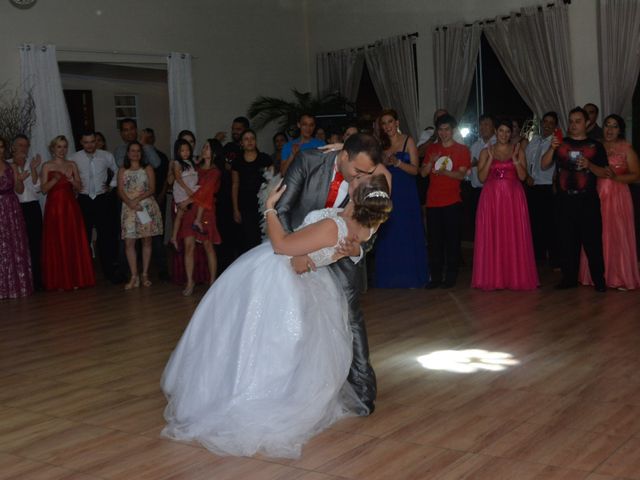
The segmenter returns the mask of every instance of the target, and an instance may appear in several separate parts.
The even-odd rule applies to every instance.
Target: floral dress
[[[141,238],[159,235],[163,233],[162,219],[159,207],[154,197],[150,196],[140,201],[140,204],[148,216],[141,212],[139,213],[131,208],[124,202],[122,206],[121,221],[121,238]],[[146,171],[142,169],[133,170],[129,169],[124,171],[124,177],[123,186],[125,195],[129,198],[133,198],[136,196],[149,190],[149,180]]]

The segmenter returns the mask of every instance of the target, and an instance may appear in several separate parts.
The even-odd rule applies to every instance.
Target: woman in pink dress
[[[510,143],[512,128],[511,122],[501,120],[497,127],[495,145],[481,152],[478,164],[478,177],[484,184],[477,209],[473,264],[472,287],[484,290],[506,289],[515,290],[531,290],[536,288],[539,284],[534,255],[529,216],[525,194],[521,183],[526,177],[526,163],[523,151],[516,145]]]
[[[33,286],[29,247],[25,223],[16,193],[21,193],[25,190],[23,181],[28,177],[29,172],[24,173],[19,170],[17,165],[7,163],[6,156],[8,149],[8,142],[0,137],[0,299],[21,297],[29,295],[33,292]]]
[[[640,288],[640,273],[637,259],[633,204],[628,184],[636,182],[640,179],[640,167],[638,157],[630,144],[625,141],[625,121],[619,116],[614,114],[606,117],[603,123],[604,129],[604,144],[609,161],[608,178],[598,178],[597,188],[600,199],[603,231],[603,252],[605,268],[605,281],[607,286],[624,290]],[[581,256],[579,282],[585,285],[593,285],[584,251]]]

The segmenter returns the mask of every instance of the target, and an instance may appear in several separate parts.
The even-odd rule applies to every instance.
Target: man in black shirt
[[[222,171],[220,188],[216,196],[216,218],[222,243],[216,247],[219,273],[223,272],[241,253],[242,237],[238,226],[234,221],[231,194],[232,187],[231,166],[234,161],[242,156],[242,148],[240,144],[242,134],[250,127],[249,120],[245,117],[237,117],[232,121],[231,132],[232,140],[224,145],[224,165],[219,162],[215,165]],[[225,135],[221,131],[215,136],[221,143],[224,139]]]
[[[606,151],[600,142],[588,138],[586,133],[588,117],[587,112],[578,106],[570,111],[568,136],[561,142],[557,138],[553,139],[548,150],[542,158],[541,167],[546,170],[555,162],[557,171],[555,180],[559,223],[558,228],[562,253],[562,280],[556,288],[563,289],[577,286],[578,272],[581,247],[585,250],[588,260],[591,276],[594,282],[596,291],[605,292],[604,267],[602,244],[602,224],[599,197],[596,188],[597,177],[605,177],[608,164]]]

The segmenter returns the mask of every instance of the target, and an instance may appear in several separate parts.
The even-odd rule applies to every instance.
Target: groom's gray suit
[[[332,181],[337,152],[325,153],[314,149],[304,151],[298,154],[285,175],[286,190],[277,205],[280,220],[287,231],[292,231],[299,226],[310,211],[324,208]],[[348,379],[359,398],[369,409],[369,413],[373,411],[376,392],[376,377],[369,361],[369,351],[367,335],[359,300],[361,285],[363,262],[355,263],[349,258],[343,258],[330,266],[338,279],[347,298],[349,306],[349,321],[353,336],[353,359]],[[346,198],[344,204],[348,203]]]

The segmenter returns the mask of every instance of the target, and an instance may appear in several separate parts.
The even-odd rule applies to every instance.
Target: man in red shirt
[[[431,281],[426,288],[452,288],[456,283],[459,265],[461,237],[462,203],[460,192],[460,184],[471,167],[470,151],[466,146],[456,142],[453,137],[457,123],[454,117],[448,114],[439,117],[435,125],[440,142],[431,144],[427,149],[421,170],[421,176],[431,176],[426,198],[428,239],[430,250],[429,254]]]

